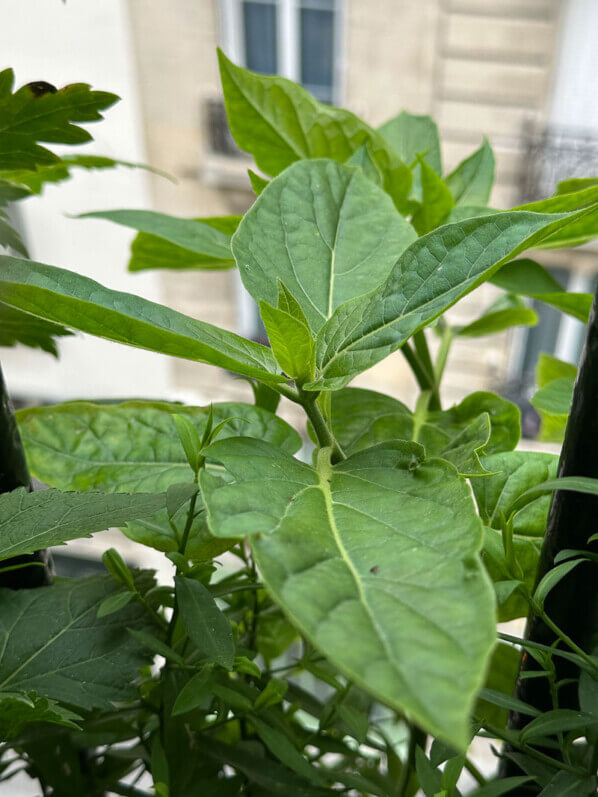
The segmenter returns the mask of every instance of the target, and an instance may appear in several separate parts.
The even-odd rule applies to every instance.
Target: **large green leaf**
[[[416,443],[394,442],[364,450],[331,468],[324,450],[315,469],[261,441],[235,438],[213,444],[207,453],[221,462],[234,480],[232,484],[206,471],[200,478],[212,533],[248,535],[259,568],[270,593],[300,630],[344,674],[382,702],[407,713],[426,730],[465,749],[469,740],[468,713],[475,693],[481,682],[494,637],[494,613],[492,592],[476,554],[481,545],[481,527],[466,484],[452,466],[439,460],[423,462],[423,448]]]
[[[92,91],[87,84],[80,83],[68,85],[57,91],[38,92],[26,85],[13,94],[14,76],[12,69],[6,69],[0,73],[0,169],[30,169],[39,164],[48,164],[59,160],[57,156],[36,142],[67,144],[77,144],[90,140],[91,136],[87,130],[74,123],[84,123],[102,119],[101,111],[111,106],[118,99],[117,95],[99,91]]]
[[[488,525],[497,529],[501,528],[502,522],[501,517],[507,519],[521,495],[531,488],[555,476],[558,462],[558,455],[541,452],[510,451],[482,458],[483,466],[495,474],[482,480],[473,480],[472,485],[482,520]],[[514,521],[514,532],[524,536],[540,537],[544,534],[550,501],[550,496],[542,496],[532,501],[516,513]]]
[[[396,210],[387,195],[364,176],[357,168],[322,159],[299,162],[291,166],[267,186],[243,219],[232,240],[232,248],[244,285],[255,300],[276,304],[279,279],[299,303],[314,331],[318,331],[338,306],[350,299],[367,293],[386,279],[398,257],[417,237],[413,228]]]
[[[34,692],[41,696],[63,701],[70,705],[86,709],[94,708],[111,709],[114,701],[128,701],[136,695],[134,682],[142,665],[149,663],[148,656],[127,631],[128,626],[140,629],[149,626],[148,614],[138,601],[131,602],[119,612],[117,623],[114,615],[103,618],[96,618],[99,605],[121,588],[109,574],[79,579],[58,580],[52,586],[18,591],[0,590],[0,690]],[[136,585],[143,592],[152,586],[154,578],[146,571],[137,576]]]
[[[136,238],[133,262],[128,265],[130,270],[161,267],[173,269],[204,268],[213,269],[232,268],[235,264],[230,248],[230,233],[221,230],[223,218],[186,219],[146,210],[110,210],[83,214],[78,218],[91,218],[104,219],[137,230],[145,235]],[[144,263],[139,260],[139,246],[143,246],[148,258]],[[232,229],[236,229],[241,217],[227,217],[233,220]]]
[[[550,305],[581,320],[583,323],[587,323],[592,303],[592,295],[588,293],[573,293],[565,291],[546,269],[536,262],[530,259],[524,258],[507,264],[496,274],[492,277],[491,282],[501,288],[509,292],[530,297]]]
[[[494,167],[495,163],[492,149],[488,141],[484,138],[483,145],[471,155],[465,159],[446,177],[446,181],[457,206],[486,206],[489,200],[494,178]]]
[[[367,297],[349,301],[337,309],[320,331],[317,342],[317,364],[321,375],[306,386],[310,389],[340,389],[353,377],[400,347],[413,334],[446,310],[460,298],[491,277],[495,271],[519,253],[538,244],[541,240],[589,209],[583,209],[572,214],[556,215],[521,212],[506,212],[445,225],[419,239],[409,246],[397,261],[387,280]]]
[[[133,495],[116,493],[111,495],[93,492],[78,493],[74,492],[61,492],[54,489],[28,492],[25,487],[0,495],[0,560],[31,553],[44,548],[61,544],[69,540],[87,536],[114,526],[119,526],[142,517],[148,517],[164,507],[166,499],[164,494],[151,495],[142,493]]]
[[[168,402],[132,401],[120,404],[94,404],[90,402],[70,402],[59,405],[24,409],[16,412],[31,473],[45,483],[63,490],[82,490],[99,489],[105,492],[163,492],[173,485],[193,481],[193,473],[189,466],[172,417],[175,412],[191,420],[201,438],[206,426],[209,410],[205,407],[190,407]],[[245,403],[224,403],[213,404],[213,419],[215,426],[228,418],[234,418],[218,432],[218,437],[245,435],[266,440],[290,453],[296,452],[301,446],[300,437],[289,425],[266,410]],[[165,508],[150,517],[129,524],[124,531],[132,539],[166,552],[178,550],[179,546]],[[217,555],[230,546],[209,534],[204,515],[195,518],[190,532],[187,553],[191,559],[202,559]],[[185,504],[174,515],[175,526],[184,527],[188,508]]]
[[[34,348],[38,348],[58,357],[58,352],[55,338],[67,336],[72,334],[62,326],[42,320],[21,311],[0,303],[0,346],[11,347],[18,343]]]
[[[400,210],[405,207],[412,179],[410,169],[389,146],[383,136],[349,111],[320,103],[299,85],[282,77],[257,74],[236,66],[219,50],[220,74],[230,129],[240,148],[251,153],[260,169],[268,175],[275,176],[297,160],[316,158],[331,158],[344,163],[362,144],[367,146],[368,154],[382,175],[384,187]]]
[[[558,192],[552,197],[523,205],[514,209],[521,210],[551,213],[572,211],[595,204],[598,197],[598,186],[586,181],[584,185],[578,185],[578,190],[562,193]],[[577,246],[584,243],[598,235],[598,209],[594,206],[594,210],[588,214],[581,217],[572,224],[557,231],[542,242],[541,247],[546,249]]]
[[[16,309],[27,312],[36,317],[111,340],[187,359],[204,362],[232,370],[240,374],[272,381],[283,381],[273,356],[267,348],[218,327],[196,320],[163,306],[133,295],[111,290],[88,278],[64,269],[0,255],[0,301]]]

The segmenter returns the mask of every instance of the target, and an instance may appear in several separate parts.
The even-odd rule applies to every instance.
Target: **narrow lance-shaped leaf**
[[[104,219],[136,230],[145,235],[142,244],[146,249],[151,247],[154,238],[160,239],[155,248],[154,256],[162,258],[163,267],[174,269],[181,268],[233,268],[235,264],[230,247],[231,233],[222,229],[223,224],[234,232],[241,217],[219,217],[200,219],[187,219],[147,210],[108,210],[81,214],[79,218]],[[129,265],[130,270],[152,267],[148,262],[144,265],[138,261]],[[135,242],[137,249],[140,245],[138,236]],[[183,257],[179,257],[179,249],[183,251]],[[170,260],[166,260],[169,252]]]
[[[317,470],[257,440],[232,439],[214,444],[207,453],[222,462],[234,479],[231,484],[205,471],[200,478],[212,533],[248,535],[257,563],[268,590],[298,628],[344,674],[382,702],[407,713],[426,730],[465,749],[469,739],[468,711],[481,682],[494,637],[493,594],[476,554],[481,545],[481,526],[466,486],[452,466],[439,460],[423,463],[423,448],[417,444],[396,441],[360,452],[332,468],[322,452]]]
[[[397,211],[385,193],[365,178],[359,169],[323,159],[300,162],[292,166],[268,185],[245,216],[232,240],[232,248],[244,285],[257,302],[263,300],[275,305],[278,295],[278,281],[282,282],[300,305],[312,329],[317,331],[339,305],[351,298],[367,293],[387,277],[398,256],[416,237],[415,231]]]
[[[318,334],[316,356],[320,376],[304,387],[311,389],[340,389],[353,377],[397,349],[414,333],[446,310],[520,252],[536,245],[546,236],[591,210],[585,209],[572,214],[558,215],[506,212],[446,225],[418,239],[401,255],[385,283],[367,297],[349,301],[337,309]]]
[[[121,343],[227,368],[240,374],[270,381],[283,381],[273,356],[266,347],[209,324],[193,319],[166,307],[133,295],[111,290],[88,278],[73,272],[35,262],[0,255],[0,302],[39,318]]]
[[[534,326],[538,321],[538,315],[517,296],[507,294],[494,301],[479,318],[464,326],[455,328],[454,333],[463,337],[479,337],[501,332],[514,326]]]
[[[124,494],[80,493],[71,492],[63,493],[53,489],[30,493],[24,488],[19,488],[11,492],[0,495],[0,560],[27,554],[74,539],[87,536],[113,526],[119,526],[142,517],[148,517],[164,507],[166,498],[164,494],[152,495],[140,493],[133,495]]]
[[[232,669],[235,650],[230,623],[226,617],[220,610],[207,588],[198,581],[180,576],[175,578],[177,598],[181,619],[191,639],[201,653],[207,660],[218,664],[227,669]]]
[[[251,153],[260,169],[269,175],[275,176],[297,160],[319,158],[331,158],[344,163],[362,144],[367,144],[369,153],[383,176],[384,188],[391,196],[397,208],[404,209],[412,180],[409,168],[389,146],[383,136],[349,111],[324,104],[318,101],[299,85],[281,77],[257,74],[236,66],[219,50],[218,54],[223,92],[231,132],[240,148]]]
[[[494,156],[488,140],[485,138],[480,148],[462,162],[446,177],[446,181],[457,206],[484,206],[488,203],[494,179]]]

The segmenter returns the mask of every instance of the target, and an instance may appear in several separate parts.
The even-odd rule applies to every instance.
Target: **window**
[[[339,0],[221,0],[223,45],[229,56],[235,61],[254,71],[266,74],[279,74],[301,83],[320,100],[327,103],[336,102],[338,94],[338,62]]]

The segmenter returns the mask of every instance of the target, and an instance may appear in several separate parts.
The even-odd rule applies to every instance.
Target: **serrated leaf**
[[[81,83],[68,85],[56,91],[39,95],[26,85],[13,94],[14,75],[11,69],[5,69],[0,76],[0,169],[34,168],[38,164],[47,164],[57,161],[59,157],[37,143],[79,144],[91,139],[90,132],[74,123],[90,122],[103,118],[100,112],[114,104],[119,99],[116,95],[100,91],[92,91],[89,85]]]
[[[191,639],[203,656],[228,670],[232,669],[235,652],[230,623],[226,617],[220,610],[208,589],[200,582],[180,576],[175,578],[177,600],[181,619]]]
[[[462,161],[445,179],[457,205],[466,206],[486,206],[489,200],[494,178],[494,156],[488,140],[485,138],[480,148],[467,158]]]
[[[387,144],[383,136],[349,111],[333,107],[317,101],[302,87],[284,78],[253,73],[235,65],[219,49],[218,53],[222,85],[229,124],[233,137],[240,148],[252,154],[258,167],[266,174],[275,176],[296,161],[301,159],[332,158],[343,163],[361,146],[367,143],[371,155],[383,175],[385,188],[400,211],[404,207],[411,184],[411,174],[409,168]]]
[[[150,622],[145,609],[135,601],[122,610],[116,624],[112,617],[96,619],[97,609],[105,599],[121,589],[108,574],[78,579],[61,580],[48,587],[17,591],[0,590],[0,690],[25,691],[35,690],[37,694],[85,709],[96,708],[111,709],[113,702],[131,700],[137,692],[134,683],[141,666],[148,663],[148,657],[126,631],[127,625],[143,630]],[[137,587],[144,592],[154,583],[150,573],[141,573],[137,578]]]
[[[0,301],[16,309],[27,312],[38,318],[121,343],[223,367],[243,375],[258,377],[267,381],[284,381],[270,351],[265,347],[209,324],[196,320],[163,306],[133,295],[111,290],[84,276],[55,267],[0,255]]]
[[[256,301],[264,300],[275,306],[278,298],[278,280],[282,282],[300,305],[312,329],[316,332],[340,304],[352,298],[365,294],[387,277],[398,256],[417,236],[412,227],[396,210],[386,194],[362,175],[361,170],[329,160],[318,159],[296,163],[270,183],[244,217],[232,240],[232,249],[244,285]]]
[[[138,231],[145,234],[144,244],[147,248],[152,241],[148,237],[160,239],[173,246],[165,248],[174,255],[169,265],[163,265],[169,268],[203,268],[214,269],[233,268],[235,264],[230,248],[231,234],[221,231],[223,218],[187,219],[147,210],[107,210],[81,214],[79,218],[103,219]],[[241,217],[224,217],[235,230]],[[180,266],[176,256],[178,248],[184,250],[186,255]],[[140,270],[142,266],[137,261],[133,266],[129,264],[129,270]],[[193,261],[193,267],[188,264],[189,255]]]
[[[55,701],[44,697],[40,697],[33,691],[28,693],[22,692],[0,692],[0,740],[4,741],[20,734],[26,726],[35,723],[51,723],[75,729],[80,727],[77,723],[81,717]]]
[[[407,339],[492,275],[501,266],[520,252],[536,245],[549,234],[572,221],[578,215],[555,215],[507,211],[489,216],[472,218],[453,224],[447,224],[420,238],[408,247],[398,259],[387,280],[368,296],[348,301],[339,307],[318,333],[316,355],[320,377],[305,386],[309,390],[340,389],[354,376],[370,367],[404,344]],[[584,215],[588,208],[577,212]]]
[[[534,326],[538,321],[538,316],[532,309],[527,307],[522,300],[515,296],[507,294],[497,300],[476,320],[462,327],[458,327],[454,330],[456,334],[462,337],[480,337],[501,332],[515,326]]]
[[[28,492],[26,488],[18,488],[11,492],[0,495],[0,560],[31,553],[50,546],[59,545],[76,538],[85,537],[113,526],[120,526],[131,521],[154,514],[165,505],[165,494],[152,495],[141,493],[133,495],[115,493],[111,495],[95,492],[62,492],[53,489]]]
[[[60,325],[44,321],[0,303],[0,346],[12,347],[19,343],[32,348],[38,348],[57,357],[58,351],[55,338],[69,336],[73,334]]]
[[[249,535],[256,561],[269,592],[307,638],[350,679],[384,703],[407,712],[428,731],[464,747],[469,737],[467,714],[493,643],[494,629],[493,595],[475,553],[481,544],[481,530],[467,488],[450,465],[439,460],[422,464],[423,449],[415,443],[396,442],[368,449],[331,468],[321,458],[318,471],[260,441],[237,438],[213,444],[208,455],[221,461],[235,481],[229,484],[212,474],[202,473],[201,483],[211,531],[225,536],[234,525],[236,534]]]

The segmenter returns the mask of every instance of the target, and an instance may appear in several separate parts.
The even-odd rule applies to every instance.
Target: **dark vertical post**
[[[598,289],[591,312],[558,469],[558,476],[580,476],[598,478]],[[590,652],[598,637],[598,568],[595,562],[586,561],[581,563],[555,586],[546,599],[544,609],[551,620],[584,650]],[[598,551],[597,543],[588,543],[588,538],[598,531],[598,497],[569,491],[555,491],[552,501],[536,579],[536,584],[553,567],[555,558],[559,551],[566,549]],[[517,697],[541,711],[551,710],[553,706],[547,681],[543,678],[520,679],[517,685]],[[525,635],[529,641],[550,645],[555,641],[555,635],[537,615],[530,613]],[[559,707],[578,709],[577,684],[570,683],[559,690]],[[577,678],[580,672],[575,664],[558,657],[553,657],[558,679]],[[510,727],[520,730],[531,719],[515,712],[510,716]],[[523,656],[521,673],[539,668],[535,661],[529,656]],[[528,793],[515,790],[512,795]],[[508,774],[515,774],[507,764]]]
[[[0,493],[11,491],[22,486],[33,489],[18,428],[10,403],[2,372],[0,368]],[[0,586],[15,589],[37,587],[50,583],[50,570],[48,564],[49,558],[44,550],[32,555],[13,558],[2,563],[2,567],[29,562],[42,562],[45,567],[33,566],[0,573]]]

